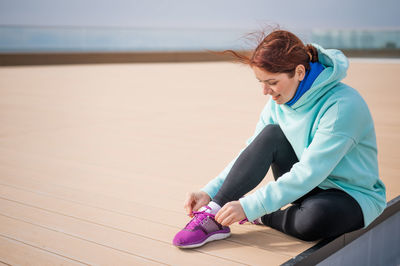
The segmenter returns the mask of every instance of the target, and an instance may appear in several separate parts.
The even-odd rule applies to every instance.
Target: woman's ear
[[[305,69],[304,65],[300,64],[296,67],[295,72],[296,76],[297,76],[299,81],[302,81],[304,78],[306,73],[306,69]]]

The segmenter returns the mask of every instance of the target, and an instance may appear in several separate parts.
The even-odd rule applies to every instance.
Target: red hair
[[[305,46],[303,43],[296,35],[288,31],[282,30],[274,30],[261,40],[250,56],[238,53],[232,50],[226,50],[221,53],[225,54],[229,54],[233,56],[235,60],[245,64],[263,69],[271,73],[288,73],[289,77],[293,77],[295,69],[299,64],[303,64],[307,71],[310,67],[309,63],[318,61],[318,53],[315,47],[309,44]]]

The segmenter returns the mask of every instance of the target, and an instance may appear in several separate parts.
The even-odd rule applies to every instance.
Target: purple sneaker
[[[215,215],[203,211],[193,212],[194,216],[192,220],[179,232],[175,236],[172,244],[180,248],[193,248],[201,246],[208,242],[212,241],[226,238],[230,236],[230,228],[226,226],[223,226],[214,220]],[[209,209],[211,207],[205,206],[205,208]]]

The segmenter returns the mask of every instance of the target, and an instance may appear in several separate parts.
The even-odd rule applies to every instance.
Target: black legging
[[[295,201],[286,209],[273,212],[262,217],[262,221],[265,225],[269,226],[289,235],[308,241],[312,241],[337,236],[363,227],[364,223],[362,211],[358,203],[352,197],[342,190],[334,189],[323,190],[317,187],[311,191]],[[222,206],[228,202],[237,200],[257,186],[264,178],[271,165],[275,181],[283,174],[289,171],[298,160],[293,149],[281,129],[278,125],[267,125],[246,149],[240,154],[227,176],[219,191],[212,200]]]

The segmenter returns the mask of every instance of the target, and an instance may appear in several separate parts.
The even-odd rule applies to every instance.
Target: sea
[[[220,28],[137,28],[109,27],[43,26],[0,25],[0,53],[49,52],[128,52],[161,51],[196,51],[213,50],[217,51],[229,49],[240,50],[254,49],[261,34],[254,33],[254,29]],[[400,49],[400,29],[321,29],[303,30],[291,30],[296,34],[306,43],[317,43],[326,48],[351,49]]]

